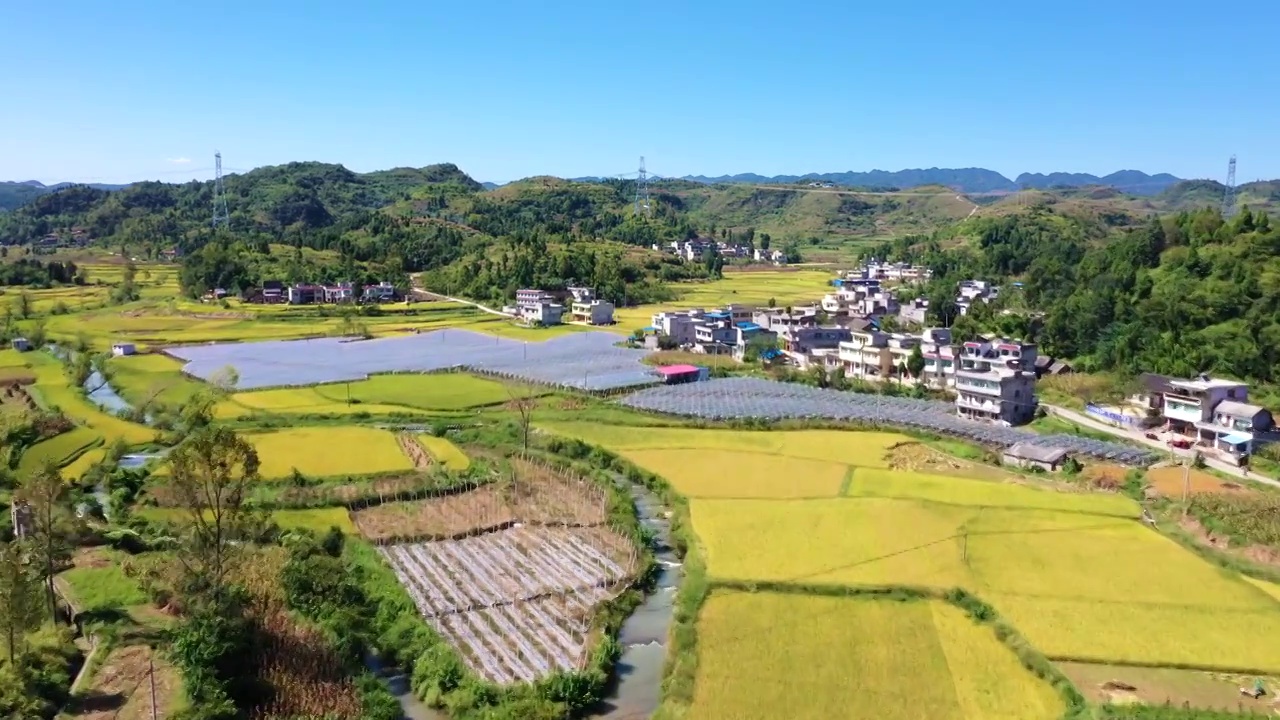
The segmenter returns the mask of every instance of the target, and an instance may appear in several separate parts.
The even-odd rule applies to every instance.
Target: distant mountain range
[[[41,195],[78,184],[65,182],[48,185],[34,180],[17,182],[9,181],[0,181],[0,211],[12,210],[23,205]],[[129,184],[89,184],[92,188],[110,191],[126,188]]]
[[[1181,180],[1167,173],[1151,175],[1135,170],[1122,170],[1102,177],[1085,173],[1023,173],[1013,181],[994,171],[982,168],[964,168],[958,169],[930,168],[926,169],[908,169],[894,172],[875,170],[868,172],[812,173],[801,175],[764,176],[752,173],[715,177],[701,176],[686,176],[680,179],[702,183],[788,184],[802,182],[820,182],[849,187],[895,187],[904,189],[926,185],[943,185],[965,193],[1013,192],[1022,189],[1044,189],[1063,186],[1070,187],[1093,185],[1108,186],[1134,195],[1156,195]]]

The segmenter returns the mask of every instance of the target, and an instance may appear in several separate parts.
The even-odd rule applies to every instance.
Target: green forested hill
[[[1021,214],[974,220],[967,227],[973,241],[964,248],[944,250],[936,239],[905,240],[874,249],[891,257],[924,259],[936,272],[928,292],[937,318],[955,318],[954,289],[957,280],[978,277],[1006,283],[1002,300],[959,320],[960,335],[989,329],[1037,338],[1047,354],[1075,359],[1077,369],[1162,372],[1184,377],[1204,371],[1266,382],[1280,382],[1280,225],[1264,212],[1243,211],[1226,221],[1215,207],[1151,218],[1138,228],[1108,231],[1079,218],[1060,215],[1054,207],[1040,205]]]

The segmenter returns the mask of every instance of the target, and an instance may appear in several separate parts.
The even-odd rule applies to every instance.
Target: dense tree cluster
[[[60,284],[84,284],[85,278],[74,263],[53,261],[46,263],[32,259],[20,259],[13,262],[0,264],[0,286],[27,286],[37,288],[46,288]]]

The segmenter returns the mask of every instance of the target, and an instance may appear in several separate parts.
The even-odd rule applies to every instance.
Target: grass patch
[[[132,579],[126,576],[116,563],[97,567],[75,567],[63,572],[58,576],[79,612],[90,612],[107,609],[122,609],[147,602],[148,598]],[[112,563],[118,562],[118,558],[112,555]]]
[[[112,384],[120,396],[135,406],[140,405],[149,400],[154,400],[169,405],[181,405],[189,402],[195,394],[205,388],[205,384],[182,373],[183,362],[162,354],[145,354],[125,357],[113,357],[108,362]]]
[[[346,404],[349,389],[351,399],[361,404],[399,405],[428,410],[458,410],[506,402],[510,397],[505,387],[500,383],[460,373],[416,374],[405,373],[373,376],[364,381],[323,385],[314,388],[319,396]]]

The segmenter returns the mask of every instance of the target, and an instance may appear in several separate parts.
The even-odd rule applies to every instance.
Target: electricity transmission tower
[[[643,211],[647,215],[650,211],[650,201],[648,179],[647,173],[645,167],[645,159],[641,155],[636,188],[635,205],[634,213],[638,215]]]
[[[212,224],[215,229],[221,226],[229,226],[229,217],[222,171],[222,158],[220,152],[215,152],[215,177]]]
[[[1232,155],[1229,161],[1227,177],[1222,208],[1222,215],[1229,218],[1234,212],[1235,199],[1236,171],[1237,160],[1235,155]]]

